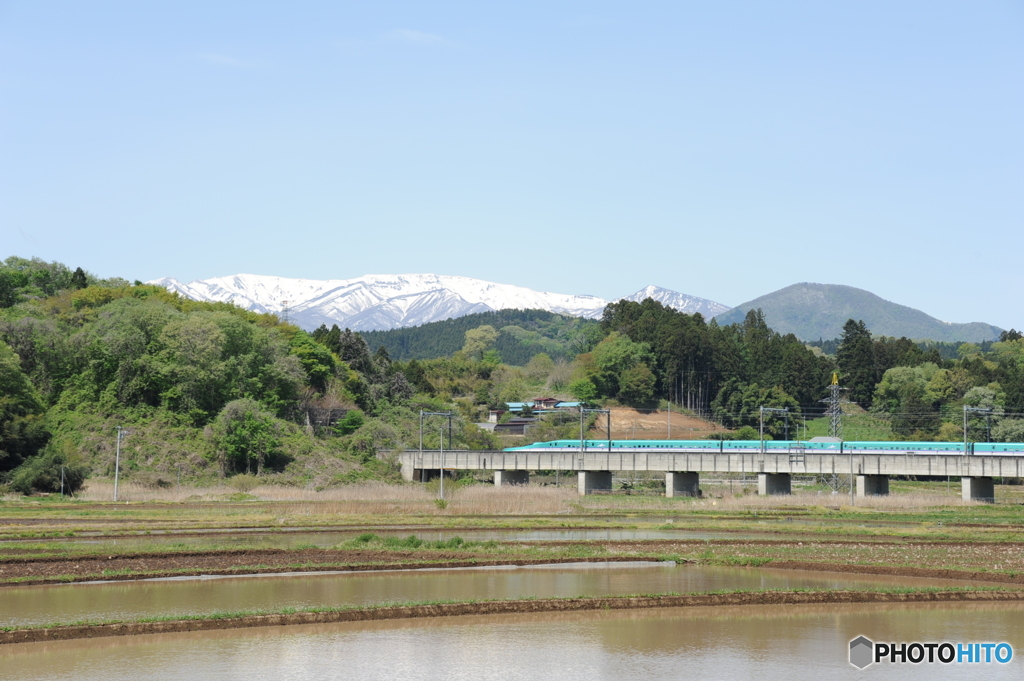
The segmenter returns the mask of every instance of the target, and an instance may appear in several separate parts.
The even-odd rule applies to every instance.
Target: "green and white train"
[[[598,453],[606,451],[623,452],[730,453],[785,452],[802,451],[808,453],[875,454],[947,455],[1024,456],[1024,443],[968,443],[965,450],[965,442],[895,442],[843,441],[837,442],[765,440],[588,440],[583,444],[587,452]],[[504,449],[509,452],[524,451],[577,452],[581,450],[580,440],[555,440]]]

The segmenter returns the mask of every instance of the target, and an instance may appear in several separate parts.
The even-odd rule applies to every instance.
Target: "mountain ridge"
[[[850,286],[804,282],[789,286],[746,302],[714,317],[719,324],[741,323],[749,310],[761,309],[769,326],[780,333],[792,333],[804,341],[838,338],[842,333],[842,327],[848,319],[863,320],[874,335],[949,342],[978,342],[998,339],[1001,328],[981,322],[961,323],[944,322],[916,309],[886,300],[868,291]]]
[[[238,274],[183,283],[171,277],[150,281],[191,299],[215,302],[230,302],[255,312],[286,313],[293,322],[307,329],[334,324],[360,331],[402,328],[478,313],[506,309],[537,309],[570,316],[594,319],[600,317],[609,301],[596,296],[542,292],[515,285],[501,284],[459,276],[426,274],[370,275],[344,280],[295,279],[265,275]],[[649,285],[628,299],[642,299],[649,296],[689,314],[700,312],[709,318],[730,308],[720,303]]]

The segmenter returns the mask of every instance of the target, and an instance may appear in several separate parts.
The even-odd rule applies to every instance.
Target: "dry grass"
[[[555,513],[569,513],[578,502],[579,498],[575,490],[564,488],[529,486],[509,486],[497,487],[486,485],[473,485],[458,490],[453,496],[447,510],[454,514],[501,515],[507,514],[516,515],[538,513],[548,514]]]
[[[447,504],[443,509],[437,505],[438,486],[436,481],[427,485],[371,483],[344,486],[321,491],[276,485],[261,485],[246,491],[245,496],[254,501],[281,502],[301,502],[288,509],[291,515],[378,515],[401,514],[458,515],[508,515],[569,512],[578,499],[574,489],[536,486],[447,485],[445,492]],[[153,488],[131,483],[119,484],[119,500],[126,502],[176,502],[238,499],[240,493],[233,487],[225,485],[207,487]],[[113,484],[107,481],[89,481],[77,498],[87,501],[111,501],[113,494]]]
[[[118,500],[125,502],[178,502],[190,500],[222,498],[226,495],[235,494],[236,490],[224,485],[200,488],[181,486],[183,487],[155,488],[131,482],[118,484]],[[112,501],[114,484],[106,480],[88,480],[83,488],[75,497],[80,500],[87,501],[107,502]]]
[[[721,498],[705,499],[693,502],[693,508],[730,510],[773,509],[796,506],[811,507],[840,507],[847,511],[851,506],[849,494],[797,494],[781,496],[734,495],[726,494]],[[981,502],[965,501],[960,498],[946,495],[923,493],[898,493],[884,496],[857,497],[854,506],[858,508],[893,510],[907,509],[912,510],[956,506],[975,506],[986,505]]]
[[[745,494],[735,494],[729,491],[712,490],[712,494],[701,499],[681,498],[669,499],[659,494],[619,495],[596,495],[578,499],[577,506],[589,512],[612,511],[679,511],[683,510],[724,511],[776,510],[796,507],[807,508],[830,508],[843,510],[872,509],[891,511],[915,511],[955,507],[990,506],[984,502],[964,501],[958,496],[934,493],[909,493],[895,492],[887,496],[857,497],[855,504],[851,506],[848,492],[844,494],[795,493],[791,495],[760,496],[753,493],[756,489],[748,486]]]
[[[840,507],[845,510],[851,507],[849,494],[796,493],[786,496],[762,496],[714,490],[714,496],[701,499],[667,499],[660,495],[597,495],[579,498],[574,487],[537,486],[445,485],[446,507],[438,507],[438,481],[426,484],[401,484],[369,483],[344,486],[321,491],[277,485],[259,485],[243,494],[231,486],[152,488],[129,482],[119,485],[119,500],[126,502],[171,502],[243,500],[274,502],[293,502],[289,512],[299,515],[515,515],[567,513],[576,511],[681,510],[768,510],[789,507]],[[856,497],[855,508],[884,510],[920,510],[945,507],[984,506],[981,502],[963,501],[960,497],[936,492],[897,493],[888,496]],[[112,500],[113,486],[109,481],[90,481],[77,498],[87,501],[106,502]]]
[[[399,515],[404,514],[451,515],[511,515],[549,513],[568,513],[578,498],[572,490],[531,486],[517,486],[495,487],[490,485],[446,486],[444,505],[438,505],[438,486],[434,483],[425,485],[396,485],[376,484],[356,485],[320,492],[311,492],[309,507],[294,509],[297,514],[319,515],[324,513],[339,514]],[[262,493],[263,487],[252,492],[263,498],[271,498]]]

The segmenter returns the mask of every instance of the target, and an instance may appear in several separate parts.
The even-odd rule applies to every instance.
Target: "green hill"
[[[428,323],[420,326],[381,331],[360,332],[370,348],[384,347],[392,360],[430,359],[449,356],[462,349],[465,341],[465,332],[483,325],[490,325],[500,332],[494,346],[506,364],[525,365],[534,355],[544,352],[556,360],[560,357],[568,359],[589,349],[588,340],[595,334],[600,338],[599,321],[565,316],[542,310],[509,310],[473,314],[452,319]]]
[[[867,291],[848,286],[808,283],[799,283],[742,304],[715,317],[720,325],[742,322],[747,312],[752,309],[761,309],[769,326],[781,333],[792,333],[804,340],[832,339],[841,336],[843,324],[849,319],[862,320],[875,335],[950,342],[959,341],[979,342],[998,339],[1001,328],[979,322],[960,324],[944,322],[915,309],[893,303]]]

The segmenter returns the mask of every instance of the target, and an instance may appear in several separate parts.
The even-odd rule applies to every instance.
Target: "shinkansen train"
[[[780,453],[798,451],[809,453],[880,454],[965,455],[965,446],[964,442],[881,442],[855,441],[831,442],[768,440],[658,440],[586,440],[583,447],[589,452],[596,453],[605,451],[624,452],[734,453],[757,453],[761,451]],[[967,455],[1004,456],[1024,456],[1024,443],[979,443],[967,444]],[[508,448],[503,451],[527,451],[578,452],[582,449],[580,440],[556,440]]]

